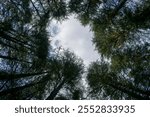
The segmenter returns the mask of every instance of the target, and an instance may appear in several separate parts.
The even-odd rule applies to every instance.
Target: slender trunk
[[[13,88],[12,88],[5,90],[4,90],[0,92],[0,96],[6,95],[10,93],[16,92],[24,89],[27,88],[40,84],[48,81],[50,79],[48,78],[50,77],[47,76],[43,77],[40,81],[33,83],[31,83],[26,85]]]
[[[141,94],[135,93],[135,92],[130,90],[125,87],[119,86],[116,84],[108,83],[107,85],[111,86],[111,87],[124,93],[127,94],[132,97],[136,99],[142,100],[146,100],[150,99],[149,97],[145,97],[140,95]]]
[[[13,80],[26,77],[33,76],[40,75],[48,73],[49,72],[44,72],[32,73],[18,74],[10,74],[2,72],[0,72],[0,80],[10,80],[15,79]]]
[[[138,93],[144,96],[149,97],[150,95],[150,91],[146,91],[136,87],[132,86],[128,86],[128,90],[133,91],[136,93]],[[121,83],[120,86],[123,86]],[[126,87],[125,85],[124,87]]]
[[[0,55],[0,58],[5,59],[12,61],[16,61],[21,62],[32,64],[32,62],[21,60],[17,58],[6,56]]]
[[[0,32],[1,33],[0,36],[0,37],[4,39],[12,42],[24,47],[28,49],[32,50],[33,47],[35,47],[31,45],[26,43],[26,42],[19,40],[14,37],[11,37],[11,36],[7,34],[2,31],[3,32]],[[32,47],[32,48],[31,49],[31,47]]]
[[[19,46],[21,47],[17,47],[19,48],[13,46],[9,44],[7,44],[4,42],[0,40],[0,44],[6,47],[8,47],[14,50],[16,50],[16,52],[20,52],[29,54],[33,56],[35,56],[39,57],[35,54],[34,53],[33,55],[34,51],[28,50],[29,51],[23,50],[18,49],[23,47]]]
[[[17,51],[19,51],[19,49],[8,44],[7,44],[0,40],[0,44],[7,47],[11,48]]]
[[[24,14],[24,12],[20,10],[19,6],[18,8],[19,4],[18,6],[13,0],[10,0],[10,3],[14,5],[20,12],[22,14]]]
[[[44,12],[45,14],[46,12],[46,11],[41,1],[42,0],[38,0]]]
[[[27,33],[23,34],[24,33],[23,31],[20,35],[20,32],[18,35],[18,32],[12,29],[8,30],[10,31],[3,31],[6,32],[14,36],[15,37],[17,37],[19,34],[19,38],[24,39],[28,40],[26,41],[21,40],[23,41],[21,42],[27,43],[29,41],[33,43],[35,43],[32,39],[28,37]],[[28,44],[29,46],[34,47],[36,47],[30,44]],[[20,41],[20,40],[19,39],[19,41]]]
[[[54,99],[59,92],[61,88],[62,88],[65,83],[65,80],[64,80],[55,88],[54,89],[46,99],[47,100],[54,100]]]
[[[40,18],[41,20],[42,18],[40,14],[39,11],[36,7],[33,1],[31,0],[30,1],[35,10],[37,14]]]
[[[132,91],[141,95],[146,96],[144,97],[149,97],[150,95],[150,91],[146,91],[141,89],[137,87],[131,86],[127,86],[120,83],[121,84],[118,83],[117,85],[121,87],[125,88],[130,91],[132,92]]]

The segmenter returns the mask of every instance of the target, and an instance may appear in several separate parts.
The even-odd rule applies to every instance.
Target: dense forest
[[[150,0],[0,0],[0,99],[19,100],[55,100],[75,100],[98,99],[108,100],[109,99],[135,99],[150,100]],[[52,25],[52,21],[55,20],[59,22],[64,22],[70,15],[75,15],[78,20],[84,26],[88,25],[93,33],[93,44],[100,57],[97,61],[93,61],[86,69],[83,63],[83,60],[68,49],[54,48],[51,43],[55,31]],[[85,88],[82,79],[86,79],[86,86]]]

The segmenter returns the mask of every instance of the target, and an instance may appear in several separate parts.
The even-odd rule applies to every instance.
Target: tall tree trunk
[[[19,86],[14,88],[9,88],[11,89],[4,90],[0,92],[0,96],[4,95],[15,92],[22,90],[26,88],[28,88],[42,83],[47,82],[50,78],[47,76],[43,77],[40,81],[33,83],[31,83],[23,86]]]
[[[5,39],[5,40],[7,40],[17,44],[30,50],[32,50],[32,48],[35,48],[35,46],[29,44],[28,43],[15,38],[15,37],[11,37],[11,36],[2,31],[0,31],[1,34],[0,35],[1,38]],[[31,47],[33,47],[31,48]]]
[[[116,84],[111,83],[107,83],[108,86],[110,86],[115,89],[129,95],[130,96],[136,99],[143,100],[149,100],[150,98],[149,97],[145,97],[137,93],[135,93],[135,92],[130,90],[126,87],[119,86]]]
[[[65,80],[64,80],[55,88],[54,89],[46,99],[47,100],[54,100],[54,99],[59,92],[61,88],[62,88],[65,83]]]
[[[17,51],[19,51],[19,49],[8,44],[7,44],[0,40],[0,44],[6,47],[12,48],[13,49]]]
[[[31,76],[41,75],[47,73],[49,72],[42,72],[32,73],[18,74],[9,74],[4,72],[0,72],[0,80],[6,80],[17,79]]]
[[[12,61],[16,61],[21,62],[32,64],[32,62],[21,60],[20,59],[8,56],[6,56],[0,55],[0,58],[5,59]]]

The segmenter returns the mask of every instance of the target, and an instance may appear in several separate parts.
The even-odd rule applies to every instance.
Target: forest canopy
[[[0,99],[4,99],[29,100],[29,99],[60,100],[106,99],[150,99],[150,14],[150,0],[0,0]],[[93,37],[92,41],[101,58],[96,61],[93,61],[86,69],[83,60],[68,49],[63,49],[59,47],[54,48],[51,43],[53,39],[53,34],[55,31],[51,25],[54,20],[61,22],[65,21],[70,15],[75,15],[78,20],[84,26],[88,25],[93,33]],[[86,82],[86,88],[83,82],[83,78]]]

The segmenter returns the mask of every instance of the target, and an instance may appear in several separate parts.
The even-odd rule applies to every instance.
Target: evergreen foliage
[[[76,100],[81,99],[150,99],[150,30],[150,0],[0,0],[0,99],[48,99],[46,100],[60,99],[64,100],[68,99],[72,99]],[[89,25],[94,34],[93,41],[96,49],[101,57],[101,59],[91,63],[85,73],[84,68],[83,61],[74,54],[68,50],[63,50],[60,48],[55,49],[51,46],[50,39],[52,40],[51,32],[48,29],[54,19],[58,21],[63,21],[69,17],[67,16],[75,14],[83,26]],[[88,90],[85,90],[82,86],[82,77],[87,74],[86,78],[88,86]]]

